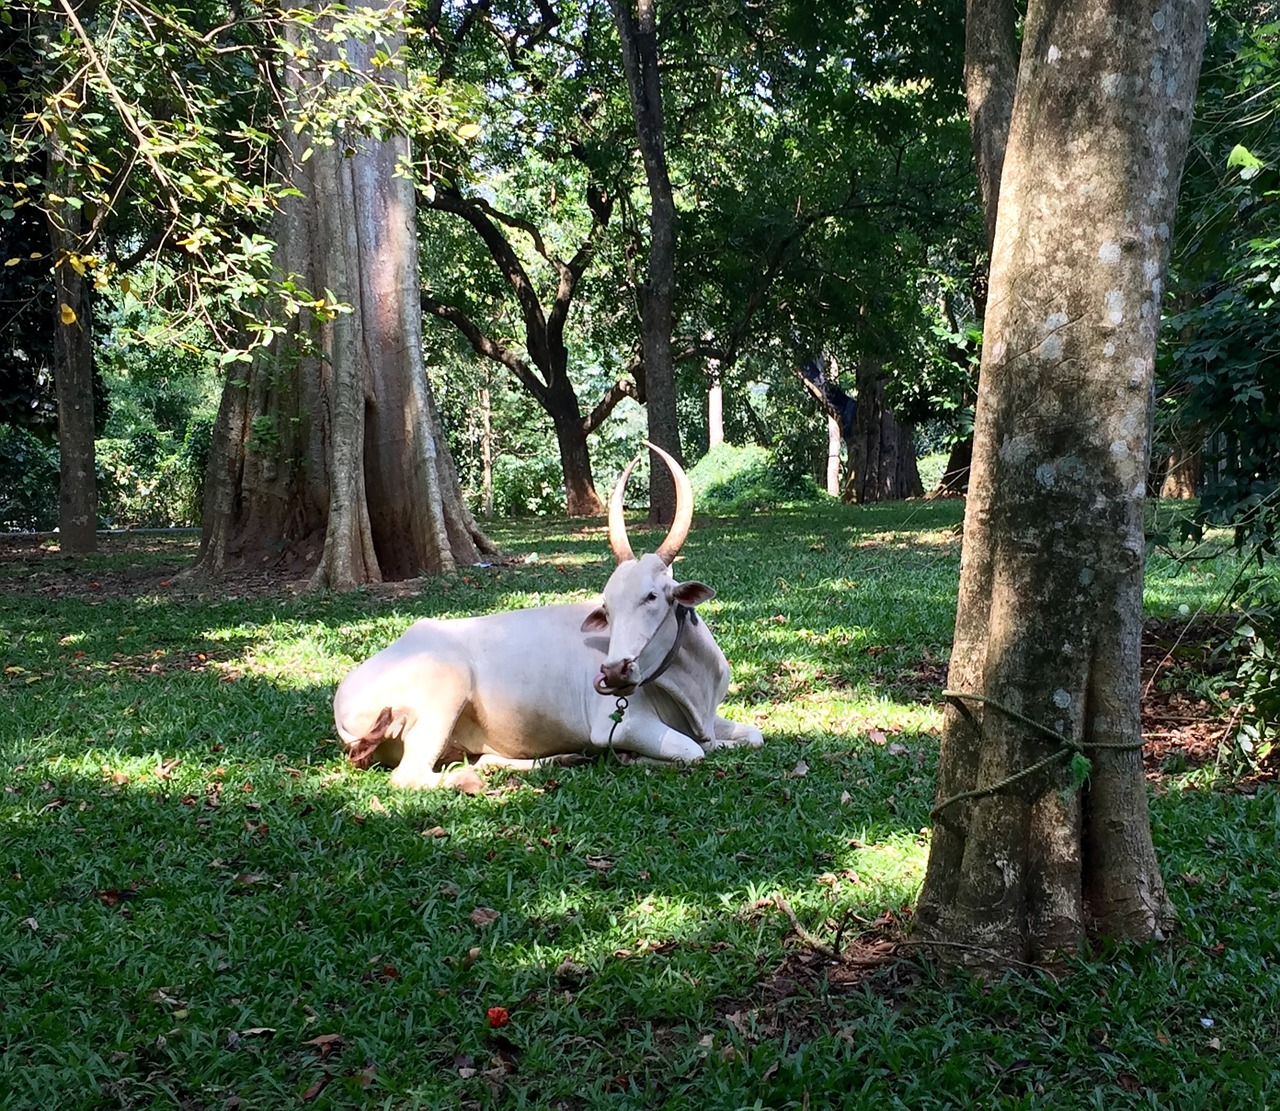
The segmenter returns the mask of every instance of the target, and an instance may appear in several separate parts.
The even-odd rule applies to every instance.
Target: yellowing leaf
[[[470,140],[475,138],[481,133],[481,129],[479,125],[472,123],[462,125],[458,128],[456,133],[458,137],[464,140]]]
[[[76,323],[78,318],[73,308],[63,302],[60,307],[60,317],[63,324],[69,326]]]
[[[7,260],[4,265],[7,267],[11,267],[19,264],[23,259],[16,257]]]
[[[75,271],[79,275],[83,277],[86,272],[85,261],[83,257],[73,253],[67,256],[67,261]]]
[[[119,287],[121,292],[126,294],[130,292],[131,284],[127,277],[120,278]]]

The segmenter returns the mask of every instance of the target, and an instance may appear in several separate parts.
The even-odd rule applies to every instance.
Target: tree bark
[[[681,461],[672,353],[675,239],[675,205],[666,159],[660,72],[654,0],[638,0],[634,17],[629,0],[609,0],[621,41],[623,62],[650,196],[650,244],[646,279],[641,299],[641,325],[649,440]],[[651,467],[649,522],[666,524],[672,520],[675,507],[675,487],[666,467]]]
[[[67,554],[83,554],[97,550],[97,514],[93,380],[94,367],[90,289],[78,259],[81,249],[81,210],[67,202],[49,205],[48,220],[54,268],[54,372],[60,464],[59,501],[59,544]],[[65,188],[60,175],[61,143],[55,136],[50,138],[49,155],[50,180]]]
[[[1101,0],[1031,0],[1026,19],[1016,101],[1003,173],[977,406],[973,465],[965,520],[964,557],[949,687],[994,701],[947,709],[940,757],[933,841],[916,920],[922,938],[948,942],[941,959],[996,969],[1021,962],[1046,963],[1080,949],[1089,930],[1121,938],[1151,938],[1167,925],[1172,912],[1153,849],[1140,751],[1139,668],[1144,545],[1143,505],[1149,456],[1154,356],[1163,279],[1204,38],[1207,0],[1171,5],[1152,0],[1117,6]],[[1015,783],[996,785],[1063,748],[1045,730],[1083,747],[1093,765],[1086,784],[1078,789],[1062,761]]]
[[[328,314],[316,328],[295,316],[292,330],[249,366],[244,378],[228,376],[207,475],[207,505],[198,569],[215,574],[243,562],[309,566],[314,586],[345,590],[363,583],[450,571],[493,550],[464,504],[423,366],[413,184],[395,171],[408,146],[403,137],[379,141],[344,134],[338,143],[287,127],[279,164],[302,195],[284,200],[275,228],[278,271],[319,296],[328,289],[351,310]],[[351,66],[372,71],[371,45],[350,40],[342,45]],[[318,95],[315,77],[291,66],[292,91],[301,99]]]

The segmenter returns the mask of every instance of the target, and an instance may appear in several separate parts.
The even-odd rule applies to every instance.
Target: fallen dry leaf
[[[440,826],[435,826],[422,831],[421,836],[425,838],[445,838],[451,836],[449,831]]]
[[[879,730],[871,730],[867,732],[869,738],[875,745],[883,745],[888,741],[885,733]]]
[[[319,1095],[330,1082],[332,1078],[327,1074],[322,1074],[300,1097],[303,1101],[307,1102],[314,1101]]]
[[[341,1048],[344,1040],[340,1034],[331,1033],[319,1035],[300,1044],[315,1047],[322,1059],[327,1057],[336,1050]]]
[[[805,760],[800,759],[792,770],[784,774],[786,778],[801,778],[807,776],[809,768]]]
[[[172,777],[174,769],[181,763],[180,759],[175,757],[157,764],[153,772],[156,779],[166,779]]]
[[[604,872],[608,871],[614,867],[616,862],[604,856],[596,856],[588,855],[584,858],[586,864],[590,867],[598,871]]]
[[[491,908],[482,906],[478,906],[470,912],[469,917],[472,922],[476,925],[482,927],[488,926],[494,922],[501,916],[499,912]]]

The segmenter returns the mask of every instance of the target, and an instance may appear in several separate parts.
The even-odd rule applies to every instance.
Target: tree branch
[[[436,300],[424,292],[420,297],[421,305],[424,312],[451,323],[464,335],[476,353],[497,363],[510,371],[543,407],[547,408],[547,387],[521,358],[507,346],[489,337],[460,309]]]
[[[438,189],[429,207],[460,216],[476,230],[515,294],[525,321],[526,343],[534,363],[542,368],[551,366],[546,343],[547,325],[546,317],[528,275],[510,243],[490,216],[491,208],[487,203],[463,197],[454,189]]]
[[[584,432],[589,435],[602,425],[623,398],[630,397],[638,401],[641,400],[637,386],[633,380],[619,379],[609,389],[583,422]]]

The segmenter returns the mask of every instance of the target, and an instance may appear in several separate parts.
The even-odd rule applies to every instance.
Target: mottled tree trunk
[[[1143,522],[1156,336],[1168,249],[1204,38],[1207,0],[1144,0],[1121,6],[1098,0],[1031,0],[1025,23],[1017,96],[1003,173],[976,419],[974,457],[965,522],[964,557],[949,687],[990,700],[946,711],[933,839],[917,916],[920,937],[949,943],[940,957],[993,968],[1019,962],[1047,963],[1081,948],[1088,929],[1123,938],[1151,938],[1167,923],[1171,913],[1152,843],[1140,751],[1139,666],[1144,545]],[[1043,729],[1083,746],[1094,764],[1084,789],[1074,789],[1065,762],[987,794],[947,803],[960,792],[988,789],[1060,749]]]
[[[681,461],[671,343],[674,311],[675,205],[666,159],[656,19],[654,0],[638,0],[633,17],[630,0],[610,0],[621,42],[623,62],[650,196],[650,245],[646,280],[641,299],[641,327],[649,440]],[[675,489],[666,467],[650,467],[650,523],[669,523],[675,513]]]
[[[344,135],[337,144],[288,127],[279,165],[302,195],[285,199],[276,222],[277,269],[319,296],[329,289],[351,311],[332,314],[315,328],[296,316],[292,332],[276,339],[243,373],[228,376],[209,465],[204,533],[198,569],[215,573],[241,563],[308,566],[315,586],[345,589],[364,583],[453,570],[458,563],[476,563],[481,550],[493,550],[465,507],[423,367],[413,185],[395,172],[408,147],[404,139],[372,140]],[[370,44],[348,41],[342,47],[354,68],[372,68]],[[292,68],[293,91],[301,99],[316,95],[314,76]]]
[[[57,421],[60,461],[59,502],[59,543],[64,553],[77,554],[96,551],[97,508],[95,463],[92,324],[89,284],[77,259],[81,249],[81,208],[63,203],[49,206],[49,220],[55,287],[54,320],[54,375],[58,415]],[[61,189],[59,139],[50,139],[49,162],[51,180]]]
[[[845,500],[863,503],[886,501],[918,496],[923,492],[916,462],[912,427],[898,422],[885,396],[882,369],[875,360],[862,359],[857,368],[857,411],[853,434],[848,443],[849,462],[844,491]]]

